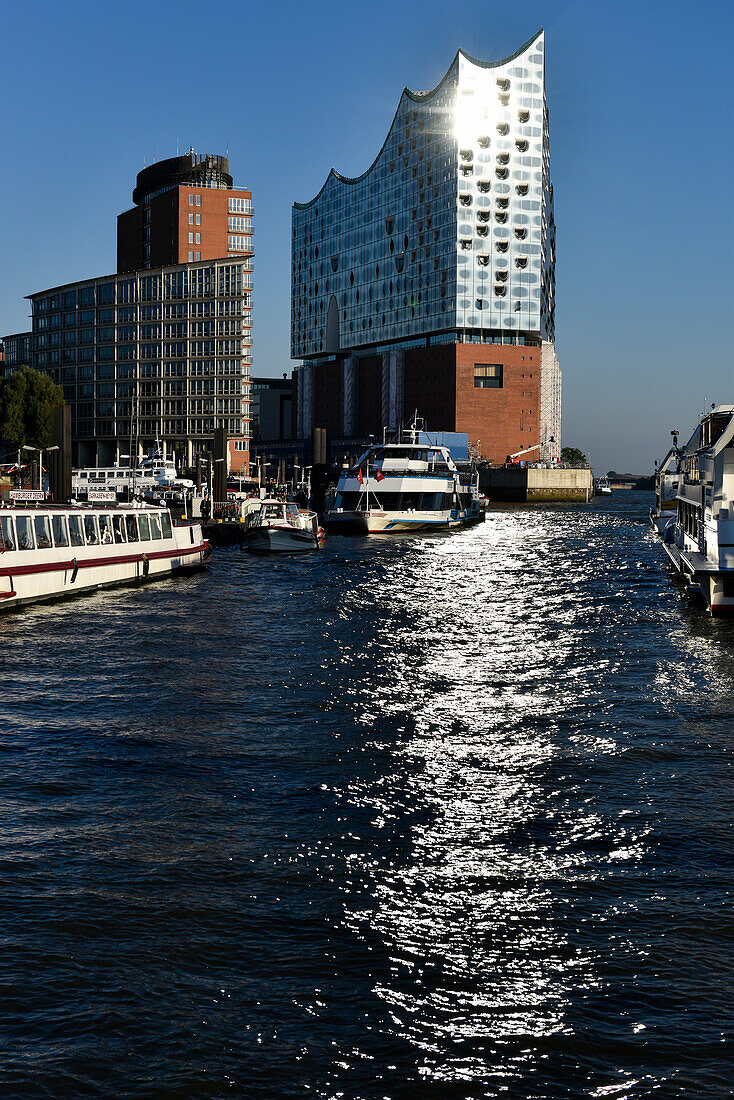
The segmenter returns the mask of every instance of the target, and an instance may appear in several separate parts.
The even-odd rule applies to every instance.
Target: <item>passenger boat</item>
[[[0,612],[38,601],[53,599],[113,585],[157,579],[177,571],[201,568],[210,551],[198,523],[174,524],[168,509],[143,505],[52,505],[43,501],[35,505],[16,503],[0,508]]]
[[[377,445],[365,452],[354,467],[342,473],[339,478],[332,504],[323,512],[326,530],[361,533],[389,533],[432,529],[436,530],[460,528],[484,520],[485,515],[481,505],[477,470],[472,466],[468,472],[460,472],[445,446],[430,445],[419,441],[420,428],[417,419],[399,443]]]
[[[131,492],[144,493],[191,489],[195,486],[192,480],[179,477],[173,459],[164,456],[158,449],[152,456],[143,459],[138,466],[88,467],[74,470],[72,476],[72,490],[75,496],[87,494],[91,491],[111,491],[117,493]]]
[[[324,531],[319,527],[317,513],[309,511],[301,511],[295,503],[270,499],[261,501],[259,510],[251,516],[246,535],[248,550],[261,552],[284,551],[290,552],[320,549],[324,539]]]
[[[682,453],[678,446],[678,432],[671,432],[673,439],[673,444],[663,460],[655,470],[655,492],[656,496],[655,505],[650,510],[650,522],[656,533],[662,536],[666,528],[675,518],[677,507],[677,493],[682,476],[679,459]]]
[[[665,526],[662,542],[670,561],[688,583],[689,590],[701,593],[714,616],[734,616],[734,405],[719,405],[703,417],[687,444],[679,453],[675,522]]]
[[[601,477],[594,480],[594,493],[600,495],[611,495],[613,491],[608,478],[606,477]]]

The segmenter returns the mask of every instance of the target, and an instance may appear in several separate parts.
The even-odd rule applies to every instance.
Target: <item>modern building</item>
[[[5,377],[10,377],[21,366],[31,364],[31,354],[32,332],[23,332],[2,337],[1,341],[4,348],[4,356],[3,373]]]
[[[210,154],[196,155],[192,149],[186,155],[159,161],[145,168],[138,174],[133,196],[134,207],[117,216],[117,270],[121,272],[236,256],[252,256],[252,196],[250,190],[234,189],[228,158]]]
[[[315,425],[339,436],[381,435],[384,427],[395,429],[417,409],[430,429],[467,432],[471,447],[494,462],[531,446],[530,458],[559,456],[561,375],[554,348],[555,238],[545,83],[544,35],[542,30],[510,57],[496,62],[481,62],[459,51],[441,82],[428,93],[404,90],[384,144],[370,168],[353,180],[332,171],[315,199],[292,207],[291,355],[301,362],[295,373],[297,435],[306,437]]]
[[[75,465],[111,464],[133,447],[140,455],[160,441],[167,453],[175,452],[182,465],[191,467],[197,453],[211,450],[215,428],[224,427],[230,439],[230,467],[235,470],[246,469],[249,449],[250,315],[251,273],[248,260],[240,257],[116,274],[63,285],[31,295],[33,326],[31,365],[60,383],[72,411],[72,439]]]
[[[253,257],[251,192],[234,189],[227,158],[191,153],[155,163],[139,173],[133,196],[135,207],[118,217],[118,273],[67,284],[32,294],[32,333],[5,338],[12,353],[5,372],[25,345],[29,364],[60,383],[72,411],[72,443],[76,465],[111,464],[132,448],[143,454],[159,441],[168,453],[174,451],[182,466],[191,466],[197,453],[211,450],[215,429],[224,428],[229,438],[229,469],[247,472],[249,460],[249,393],[252,352],[251,298]]]
[[[286,373],[280,378],[252,378],[251,383],[250,416],[251,435],[253,439],[272,440],[290,439],[292,435],[292,381]]]

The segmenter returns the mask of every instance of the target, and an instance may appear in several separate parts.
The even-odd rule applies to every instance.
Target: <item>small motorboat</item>
[[[273,499],[261,501],[259,510],[251,517],[246,534],[247,549],[256,552],[284,551],[288,552],[320,549],[324,541],[324,533],[318,522],[318,515],[314,512],[300,510],[297,504]]]
[[[597,495],[611,495],[613,491],[610,483],[608,477],[602,477],[594,479],[594,493]]]

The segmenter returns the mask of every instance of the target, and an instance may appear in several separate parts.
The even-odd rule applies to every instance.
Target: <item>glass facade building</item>
[[[76,465],[111,464],[128,451],[129,440],[136,439],[141,454],[158,439],[188,467],[198,451],[210,449],[215,428],[223,427],[228,435],[246,443],[249,438],[249,397],[251,350],[251,272],[248,260],[228,258],[197,264],[185,264],[89,279],[29,295],[32,306],[31,365],[61,385],[72,412],[72,435]]]
[[[383,409],[400,409],[402,354],[415,347],[466,343],[538,347],[546,343],[547,392],[553,391],[552,430],[560,437],[560,371],[552,348],[555,332],[555,233],[545,81],[545,44],[542,30],[512,56],[496,62],[479,61],[459,51],[441,82],[430,92],[404,90],[384,144],[371,166],[359,178],[349,179],[332,170],[318,195],[308,203],[294,203],[292,216],[291,315],[291,355],[298,361],[299,427],[306,434],[315,381],[310,369],[336,355],[357,361],[370,356],[389,356],[392,381],[382,387],[396,390]],[[343,423],[356,419],[343,405]],[[446,423],[439,426],[448,430],[461,427]]]

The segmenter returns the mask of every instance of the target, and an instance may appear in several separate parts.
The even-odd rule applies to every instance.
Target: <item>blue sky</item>
[[[564,372],[563,440],[590,451],[595,468],[644,470],[666,449],[669,428],[691,429],[705,403],[734,401],[731,346],[734,148],[732,139],[734,4],[584,0],[521,4],[448,0],[296,3],[140,2],[11,4],[0,0],[4,92],[0,128],[3,158],[0,247],[0,334],[27,328],[25,293],[115,269],[116,214],[129,207],[136,173],[146,163],[186,150],[228,152],[236,184],[252,189],[256,229],[255,374],[275,375],[289,369],[289,246],[291,203],[313,197],[332,165],[348,176],[362,173],[380,148],[404,84],[420,90],[438,83],[459,46],[480,59],[504,58],[544,25],[557,227],[557,349]]]

